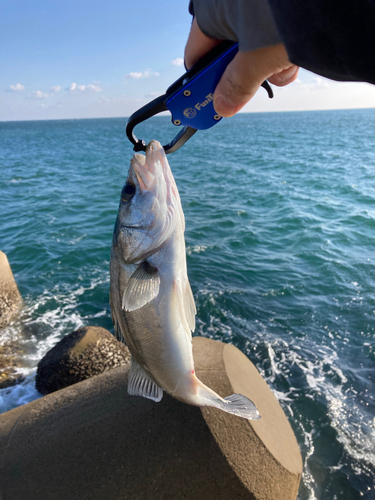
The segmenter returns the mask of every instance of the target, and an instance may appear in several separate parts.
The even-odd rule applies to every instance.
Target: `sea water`
[[[199,132],[169,159],[180,193],[185,216],[188,273],[197,306],[197,334],[235,344],[251,359],[278,398],[296,434],[305,465],[299,495],[300,500],[374,499],[375,453],[375,349],[375,109],[365,110],[253,114],[243,114],[221,122],[209,131]],[[15,339],[25,351],[20,371],[27,377],[24,383],[0,391],[0,408],[3,412],[40,397],[34,387],[36,364],[63,336],[83,325],[98,325],[113,331],[109,305],[109,261],[112,233],[120,197],[133,150],[125,135],[125,119],[74,120],[0,123],[0,250],[6,252],[25,304],[19,319],[0,332],[0,344]],[[167,144],[177,131],[168,117],[158,117],[137,128],[137,135],[148,141],[154,138]]]

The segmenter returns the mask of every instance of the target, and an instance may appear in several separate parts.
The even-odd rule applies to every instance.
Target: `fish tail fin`
[[[257,420],[261,418],[258,410],[255,404],[249,399],[247,397],[240,394],[233,394],[225,398],[222,398],[217,394],[198,380],[198,395],[201,402],[199,406],[208,406],[217,408],[240,417],[253,420]]]

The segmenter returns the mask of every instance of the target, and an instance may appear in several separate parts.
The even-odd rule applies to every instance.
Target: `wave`
[[[56,285],[50,289],[46,289],[35,299],[29,296],[24,297],[24,305],[19,314],[11,324],[2,330],[1,345],[12,344],[20,347],[22,354],[19,358],[15,375],[19,374],[25,377],[24,381],[11,387],[0,389],[0,414],[43,396],[35,390],[35,377],[38,361],[67,334],[83,326],[93,323],[97,326],[102,326],[108,329],[113,329],[108,306],[93,305],[90,296],[103,288],[109,289],[109,272],[97,269],[96,274],[87,285],[70,285],[66,284]],[[92,270],[94,275],[96,270]]]
[[[352,370],[337,353],[335,343],[330,346],[322,345],[318,348],[308,336],[295,338],[292,331],[286,336],[271,316],[266,325],[258,320],[250,321],[245,317],[233,315],[233,306],[227,309],[222,305],[231,297],[238,297],[244,294],[239,290],[214,290],[207,288],[198,291],[196,302],[200,317],[204,316],[204,321],[198,319],[196,334],[222,341],[234,343],[238,347],[251,359],[281,404],[293,428],[299,442],[304,464],[299,500],[312,500],[316,498],[335,498],[324,496],[318,485],[322,482],[321,474],[325,471],[325,487],[329,490],[336,481],[342,482],[348,475],[348,469],[355,476],[361,475],[362,482],[371,484],[375,473],[375,422],[367,404],[368,399],[361,397],[356,388],[359,384],[353,376]],[[341,456],[337,463],[332,463],[331,454]],[[357,486],[353,480],[352,489],[358,493]]]

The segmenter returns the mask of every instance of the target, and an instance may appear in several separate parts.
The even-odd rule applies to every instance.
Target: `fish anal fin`
[[[160,402],[162,398],[163,394],[163,390],[149,377],[133,357],[132,356],[131,367],[128,380],[128,394],[134,396],[141,396],[152,400],[156,402]]]
[[[142,307],[153,300],[158,295],[160,286],[160,275],[158,270],[146,261],[143,261],[131,276],[124,290],[122,304],[122,309],[126,311],[133,311]]]

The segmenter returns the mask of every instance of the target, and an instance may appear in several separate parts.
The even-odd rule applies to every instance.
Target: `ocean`
[[[196,135],[178,151],[168,156],[177,183],[186,219],[186,240],[188,273],[197,306],[197,326],[195,334],[231,343],[241,349],[254,363],[279,400],[295,432],[303,457],[304,471],[299,493],[299,500],[369,500],[375,498],[375,347],[375,109],[359,110],[240,114]],[[103,326],[113,332],[109,304],[109,262],[112,234],[122,188],[133,150],[125,135],[126,119],[108,119],[14,122],[0,122],[0,249],[6,253],[25,304],[19,320],[0,332],[0,345],[14,339],[24,348],[21,371],[28,377],[23,383],[0,391],[0,412],[4,412],[40,397],[34,387],[36,366],[41,357],[65,335],[83,325]],[[135,129],[138,137],[169,142],[177,130],[166,116],[152,119]]]

